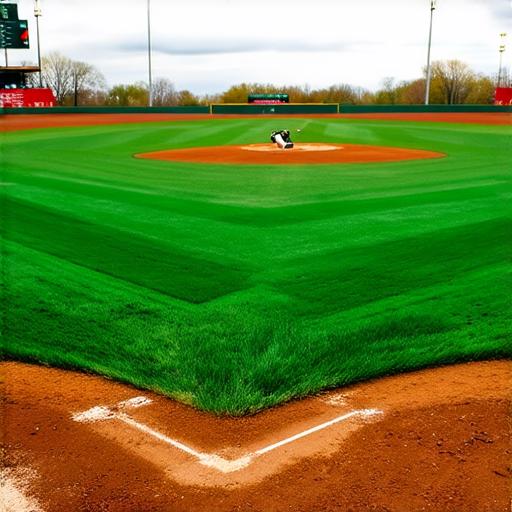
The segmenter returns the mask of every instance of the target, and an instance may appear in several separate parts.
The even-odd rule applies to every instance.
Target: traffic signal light
[[[28,24],[27,20],[4,21],[0,19],[0,48],[15,49],[26,49],[30,47],[29,42],[29,37]]]

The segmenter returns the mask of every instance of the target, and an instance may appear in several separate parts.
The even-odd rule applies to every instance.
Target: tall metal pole
[[[431,75],[430,56],[431,50],[432,28],[433,22],[433,13],[436,7],[436,0],[431,0],[430,26],[429,33],[428,45],[427,64],[426,90],[425,95],[425,105],[429,104],[430,87]]]
[[[501,87],[502,64],[503,54],[505,50],[504,38],[505,38],[507,34],[505,33],[500,33],[501,43],[499,47],[499,69],[498,74],[497,87]]]
[[[148,44],[148,62],[149,84],[149,107],[152,107],[153,102],[152,79],[152,73],[151,50],[151,15],[150,0],[147,0],[147,22]]]
[[[36,18],[37,41],[38,62],[39,72],[39,87],[41,88],[43,87],[42,78],[41,61],[40,42],[39,21],[39,17],[42,16],[42,13],[40,5],[39,0],[35,0],[34,7],[34,15]]]

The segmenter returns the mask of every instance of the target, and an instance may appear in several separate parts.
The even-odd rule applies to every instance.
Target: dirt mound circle
[[[298,152],[319,151],[334,151],[338,150],[343,149],[343,146],[338,145],[334,145],[314,143],[307,144],[306,142],[301,144],[295,144],[292,151]],[[272,145],[266,144],[253,144],[245,146],[241,146],[241,149],[249,151],[268,152],[280,152],[283,150],[272,143]]]
[[[183,162],[199,163],[251,165],[297,165],[320,164],[392,162],[421,159],[440,158],[446,156],[441,153],[423,150],[393,147],[349,144],[313,143],[296,143],[293,149],[280,149],[276,145],[270,143],[266,144],[254,144],[238,146],[221,146],[186,148],[166,150],[134,155],[138,158]]]

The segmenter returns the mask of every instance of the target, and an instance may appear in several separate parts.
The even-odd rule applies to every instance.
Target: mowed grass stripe
[[[5,197],[2,205],[8,213],[5,217],[0,232],[5,238],[99,272],[114,276],[189,302],[200,303],[243,288],[248,275],[247,271],[232,265],[227,267],[220,264],[183,251],[177,247],[129,233],[76,219],[42,207]]]
[[[216,413],[244,414],[325,388],[383,375],[438,364],[511,355],[510,296],[511,282],[511,167],[510,128],[390,122],[262,118],[44,130],[6,134],[3,140],[1,179],[11,184],[1,189],[3,349],[7,357],[93,371],[160,392]],[[264,142],[275,128],[306,128],[294,138],[299,142],[340,142],[410,147],[446,153],[445,159],[383,164],[300,166],[214,166],[138,160],[132,154],[174,147]]]
[[[365,247],[351,248],[287,262],[287,266],[277,275],[272,275],[276,286],[304,302],[302,312],[307,313],[325,313],[337,309],[345,309],[387,297],[406,293],[412,289],[439,284],[456,278],[462,274],[492,265],[510,261],[511,251],[512,219],[501,218],[424,234],[395,241],[381,243]]]
[[[120,204],[143,207],[165,211],[169,215],[175,214],[255,227],[276,227],[282,225],[306,222],[356,214],[383,212],[390,209],[394,210],[411,206],[431,205],[474,200],[484,197],[491,199],[500,196],[506,181],[502,179],[489,183],[489,180],[443,183],[440,190],[431,191],[414,188],[413,193],[407,193],[407,187],[400,193],[393,193],[387,188],[386,195],[378,197],[374,194],[367,198],[347,197],[341,200],[327,200],[286,206],[262,207],[247,205],[224,204],[220,202],[213,202],[207,198],[202,199],[190,198],[169,197],[170,191],[163,188],[138,188],[136,184],[123,186],[117,181],[108,183],[102,182],[94,183],[89,179],[33,174],[16,178],[18,183],[46,190],[51,190],[60,195],[77,194],[96,200],[111,200],[114,194]],[[343,173],[343,169],[330,172]]]

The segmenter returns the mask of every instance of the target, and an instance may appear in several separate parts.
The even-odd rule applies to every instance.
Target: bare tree
[[[500,87],[512,87],[512,74],[510,70],[505,66],[504,65],[501,71],[500,82]],[[497,72],[493,79],[495,84],[497,88],[498,84],[498,74]]]
[[[39,74],[37,73],[26,73],[25,76],[25,85],[29,86],[30,87],[39,87]],[[26,67],[35,67],[38,65],[32,61],[28,61],[22,60],[20,64],[21,66]]]
[[[104,76],[93,66],[84,62],[72,61],[71,64],[72,79],[73,101],[74,106],[78,106],[79,102],[79,97],[85,96],[88,92],[90,94],[99,90],[105,90],[106,84]]]
[[[93,66],[84,62],[74,61],[67,57],[57,52],[52,52],[42,58],[42,76],[44,84],[52,89],[59,104],[72,104],[76,106],[79,104],[79,100],[87,100],[92,99],[93,103],[97,103],[98,97],[102,97],[106,88],[105,77]]]
[[[172,82],[165,78],[157,78],[153,81],[152,88],[153,106],[165,106],[176,105],[178,101],[178,95]]]
[[[385,77],[382,81],[382,89],[378,90],[375,95],[375,103],[380,104],[393,104],[397,103],[397,88],[394,77]]]
[[[207,94],[201,95],[199,99],[201,104],[207,106],[211,104],[215,104],[220,103],[221,99],[221,94],[219,93],[215,93],[217,94]]]
[[[57,52],[53,52],[42,58],[42,72],[43,82],[52,89],[58,103],[62,104],[66,96],[71,93],[73,82],[72,61],[67,57]]]

